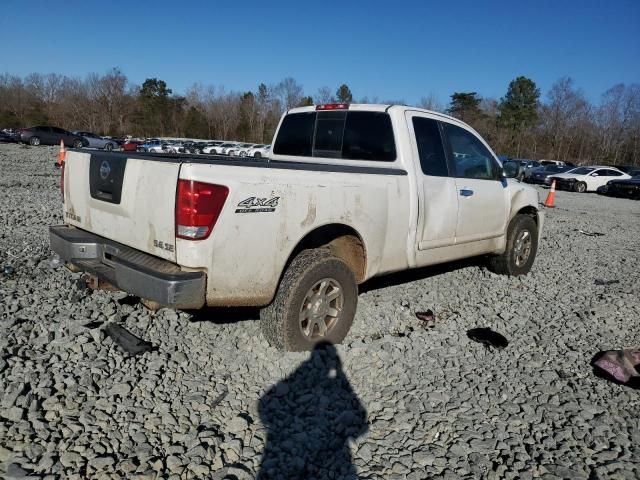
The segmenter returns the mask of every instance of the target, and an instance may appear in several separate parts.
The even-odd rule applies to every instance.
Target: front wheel
[[[575,186],[575,191],[578,193],[582,193],[586,192],[587,188],[587,186],[585,182],[578,182]]]
[[[261,158],[262,156],[260,152],[255,152],[253,156],[255,157],[253,158]]]
[[[74,149],[79,149],[83,147],[83,143],[81,140],[77,139],[73,141],[72,145]]]
[[[39,146],[41,142],[39,137],[33,136],[29,139],[29,144],[33,146]]]
[[[340,343],[346,336],[352,324],[356,312],[358,289],[354,274],[344,261],[331,255],[327,250],[315,249],[302,251],[291,263],[285,272],[273,302],[260,312],[262,332],[271,345],[281,350],[292,351],[300,351],[311,350],[319,342]]]
[[[109,144],[106,144],[104,148],[105,148],[106,151],[112,151],[114,147],[115,146],[111,143],[107,143]]]
[[[506,248],[503,254],[490,257],[488,267],[495,273],[506,275],[515,276],[527,274],[530,271],[536,256],[538,243],[538,228],[536,223],[532,217],[527,215],[519,214],[511,222],[508,227]]]

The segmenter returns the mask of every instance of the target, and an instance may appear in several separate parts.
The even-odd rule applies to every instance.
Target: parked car
[[[227,154],[227,155],[234,156],[246,156],[246,150],[254,146],[254,144],[248,143],[240,143],[235,146],[235,147],[228,149]],[[244,152],[244,155],[241,155],[241,152]]]
[[[142,152],[163,153],[166,142],[158,139],[147,139],[143,144],[138,146],[138,151]]]
[[[545,165],[555,165],[560,166],[565,165],[565,162],[563,161],[551,160],[542,159],[544,160],[540,160],[540,165],[544,166]]]
[[[0,142],[7,143],[14,143],[18,141],[19,135],[18,135],[12,131],[6,129],[1,131],[0,132]]]
[[[622,166],[616,166],[615,168],[619,169],[619,170],[629,174],[633,176],[635,171],[640,171],[640,166],[636,165],[624,165]]]
[[[529,183],[539,184],[543,184],[550,185],[550,177],[562,173],[567,173],[576,168],[568,165],[561,166],[553,164],[549,164],[533,170],[527,178],[524,180]]]
[[[623,197],[635,199],[640,199],[640,171],[636,171],[638,172],[629,179],[623,180],[609,180],[606,185],[597,188],[597,192],[603,194],[616,197]]]
[[[116,141],[112,139],[107,139],[97,135],[91,132],[81,131],[74,131],[72,133],[83,138],[88,142],[86,146],[92,148],[104,149],[105,150],[110,151],[118,148],[118,145]]]
[[[184,147],[182,142],[173,140],[168,140],[163,143],[162,150],[165,153],[184,153]]]
[[[269,144],[267,145],[256,145],[246,150],[246,157],[263,158],[269,158],[270,154],[271,145]]]
[[[127,140],[121,145],[121,149],[124,151],[137,151],[139,147],[143,145],[144,143],[143,141],[139,140],[133,140],[129,139],[131,140]]]
[[[519,160],[522,164],[523,169],[523,173],[522,180],[528,176],[533,171],[541,166],[540,162],[535,160]]]
[[[33,127],[20,129],[20,141],[24,143],[28,143],[33,146],[42,145],[58,145],[62,140],[66,146],[77,148],[81,148],[88,145],[88,141],[79,136],[61,128],[50,126],[37,126]]]
[[[235,142],[228,142],[220,145],[219,146],[214,148],[217,154],[228,155],[230,151],[236,148],[239,144]]]
[[[536,189],[505,177],[502,167],[486,142],[470,126],[452,117],[407,106],[336,104],[289,109],[284,115],[275,134],[270,162],[231,162],[216,158],[157,157],[142,152],[125,156],[112,153],[67,154],[63,187],[63,225],[50,228],[50,247],[67,262],[141,298],[177,308],[197,308],[209,305],[261,307],[261,328],[271,344],[285,350],[309,350],[322,341],[341,343],[355,317],[359,284],[374,276],[474,256],[487,256],[491,270],[506,275],[524,275],[532,268],[544,219]],[[102,175],[86,175],[87,170]]]
[[[597,188],[606,185],[608,181],[617,179],[620,180],[630,179],[631,176],[613,167],[603,166],[592,166],[588,167],[579,167],[567,172],[551,176],[550,180],[556,179],[556,187],[559,189],[574,191],[580,193],[597,191]]]
[[[206,154],[219,154],[219,148],[226,142],[220,141],[214,141],[210,142],[207,142],[205,146],[201,149],[201,153]]]

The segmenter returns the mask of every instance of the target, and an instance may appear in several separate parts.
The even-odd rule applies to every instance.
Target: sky
[[[454,91],[477,91],[481,97],[498,99],[505,94],[510,81],[521,74],[534,80],[545,95],[556,79],[570,75],[591,101],[597,102],[604,91],[618,83],[640,83],[640,0],[544,0],[521,2],[514,0],[405,1],[401,0],[369,1],[222,1],[97,1],[3,0],[0,6],[0,72],[21,75],[52,72],[82,77],[91,72],[103,73],[116,66],[136,85],[153,76],[165,80],[174,93],[182,94],[196,82],[208,85],[224,85],[227,90],[255,91],[260,83],[274,84],[286,77],[294,77],[312,97],[320,87],[327,86],[333,91],[346,82],[356,99],[367,97],[417,104],[421,98],[432,95],[445,105]]]

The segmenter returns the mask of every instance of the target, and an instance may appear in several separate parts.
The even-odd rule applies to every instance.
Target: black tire
[[[33,136],[29,138],[29,144],[33,146],[39,146],[41,142],[40,138],[36,136]]]
[[[104,148],[107,151],[112,151],[114,149],[114,145],[111,143],[107,143]]]
[[[490,257],[488,264],[489,269],[495,273],[504,275],[515,276],[527,274],[531,269],[534,262],[537,251],[538,243],[538,228],[536,223],[532,217],[527,215],[519,214],[514,217],[508,227],[506,248],[503,254]],[[522,249],[527,242],[526,238],[528,238],[529,249],[525,259],[522,254],[524,253]],[[519,241],[523,242],[519,248],[517,242]]]
[[[262,156],[260,152],[255,152],[253,156],[255,157],[253,158],[261,158]]]
[[[331,255],[328,250],[320,249],[302,251],[291,263],[285,272],[272,303],[260,312],[262,333],[269,343],[280,350],[293,351],[309,351],[319,342],[341,343],[346,336],[353,322],[356,310],[358,295],[358,288],[354,274],[344,261]],[[315,286],[329,280],[333,295],[336,291],[342,296],[325,305],[331,310],[337,311],[336,317],[322,310],[316,314],[323,317],[322,321],[327,329],[324,335],[320,335],[320,328],[310,320],[301,321],[300,317],[304,306]],[[310,315],[314,310],[313,304],[309,301],[307,309]],[[310,331],[310,336],[303,332],[306,327]],[[318,289],[318,295],[323,293],[321,285]],[[324,293],[328,294],[325,286]]]
[[[83,147],[83,143],[82,140],[78,139],[77,139],[73,141],[72,145],[74,149],[79,149]]]
[[[578,193],[585,193],[587,189],[587,186],[585,182],[577,182],[574,188],[574,190]]]

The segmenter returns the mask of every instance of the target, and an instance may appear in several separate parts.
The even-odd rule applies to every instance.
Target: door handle
[[[474,193],[474,191],[467,188],[464,188],[460,190],[460,195],[464,197],[468,197],[473,195]]]

